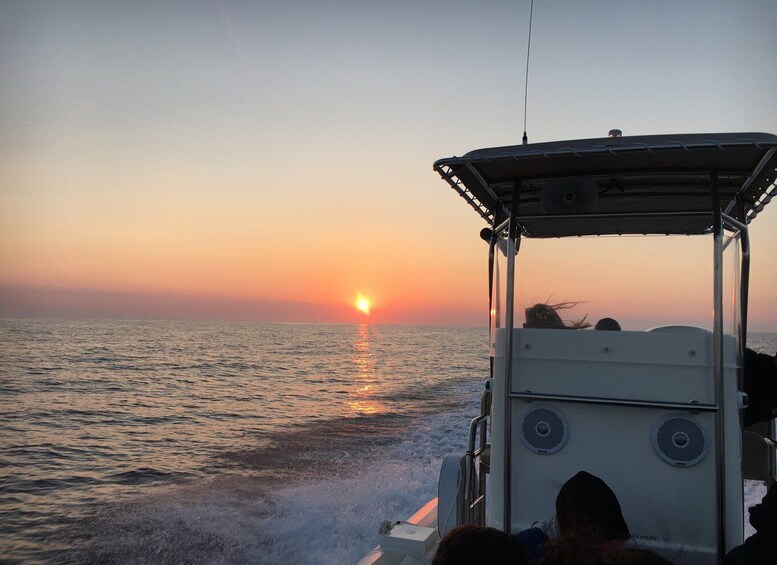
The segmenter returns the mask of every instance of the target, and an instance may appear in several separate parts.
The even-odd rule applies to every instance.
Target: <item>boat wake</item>
[[[224,473],[216,478],[193,480],[181,485],[159,487],[129,501],[103,505],[79,525],[80,549],[66,554],[67,561],[115,563],[143,562],[164,563],[247,563],[286,564],[290,563],[329,564],[354,563],[377,543],[379,521],[405,519],[435,495],[440,463],[445,454],[460,452],[465,448],[468,420],[457,410],[415,419],[397,415],[332,422],[282,435],[257,449],[225,452],[223,458]]]

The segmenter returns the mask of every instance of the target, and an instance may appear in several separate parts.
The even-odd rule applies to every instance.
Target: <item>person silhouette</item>
[[[621,331],[621,327],[619,323],[613,318],[606,317],[601,319],[595,324],[594,329],[601,331]]]
[[[748,348],[745,352],[744,359],[743,384],[744,392],[749,396],[749,404],[744,412],[744,425],[748,426],[760,422],[768,421],[775,418],[775,408],[777,408],[777,355],[773,356],[757,352]]]
[[[557,310],[573,308],[579,303],[575,302],[561,302],[563,303],[553,304],[538,303],[530,307],[525,309],[525,313],[526,321],[522,327],[527,328],[558,329],[583,329],[591,327],[591,324],[586,321],[587,316],[577,320],[569,321],[562,320]]]

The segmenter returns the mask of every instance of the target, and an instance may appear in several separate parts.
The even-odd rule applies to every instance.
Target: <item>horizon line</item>
[[[441,308],[376,308],[367,316],[347,303],[330,304],[282,299],[187,293],[176,293],[172,291],[135,291],[0,283],[0,318],[78,319],[228,321],[293,323],[415,325],[426,325],[472,327],[487,327],[487,311]]]

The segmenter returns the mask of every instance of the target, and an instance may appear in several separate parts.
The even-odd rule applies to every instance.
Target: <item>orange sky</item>
[[[484,223],[430,168],[434,160],[478,148],[517,143],[522,131],[523,59],[528,6],[497,2],[482,11],[460,6],[471,24],[468,35],[453,37],[438,17],[451,3],[401,4],[384,11],[375,5],[311,6],[304,14],[291,5],[261,7],[225,2],[218,7],[115,5],[96,12],[83,3],[7,3],[0,7],[0,55],[2,128],[0,138],[0,316],[164,317],[352,322],[364,319],[352,306],[359,291],[373,301],[371,320],[386,323],[485,324],[487,300],[486,246],[477,236]],[[629,134],[707,131],[777,131],[774,73],[760,72],[777,51],[777,40],[768,24],[774,11],[755,1],[709,11],[704,3],[682,3],[668,20],[664,10],[627,2],[595,8],[535,6],[529,108],[530,141],[600,136],[613,126]],[[777,265],[770,252],[777,235],[777,210],[768,209],[753,223],[752,327],[777,331]],[[618,278],[634,273],[632,294],[610,308],[640,305],[656,288],[650,264],[664,259],[646,254]],[[568,272],[596,263],[597,248],[584,242]],[[594,289],[578,277],[576,290],[554,290],[590,301]],[[679,301],[697,291],[677,281]],[[737,40],[726,48],[717,39],[724,34]],[[693,44],[693,61],[682,55]],[[676,306],[665,300],[666,316]]]

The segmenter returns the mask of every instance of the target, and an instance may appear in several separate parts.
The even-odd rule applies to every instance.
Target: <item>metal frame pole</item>
[[[740,269],[740,301],[739,305],[740,311],[740,338],[739,342],[740,348],[740,358],[744,360],[744,351],[746,346],[747,330],[749,286],[750,258],[750,250],[749,229],[746,223],[741,222],[730,216],[723,214],[722,218],[725,225],[728,225],[731,229],[739,232],[741,253],[742,253]]]
[[[507,259],[506,303],[506,335],[504,387],[504,437],[503,452],[504,456],[503,473],[503,530],[511,534],[511,509],[512,501],[511,478],[512,417],[512,400],[510,396],[512,389],[512,361],[514,314],[515,299],[514,295],[515,277],[515,262],[520,234],[518,230],[517,215],[520,190],[520,181],[517,181],[514,187],[508,234]]]
[[[713,326],[713,352],[714,374],[715,404],[720,408],[715,415],[715,422],[717,485],[717,528],[718,556],[722,557],[726,551],[726,528],[727,508],[725,454],[725,395],[723,367],[723,256],[723,227],[717,170],[710,175],[712,195],[713,221],[713,308],[714,315]]]

